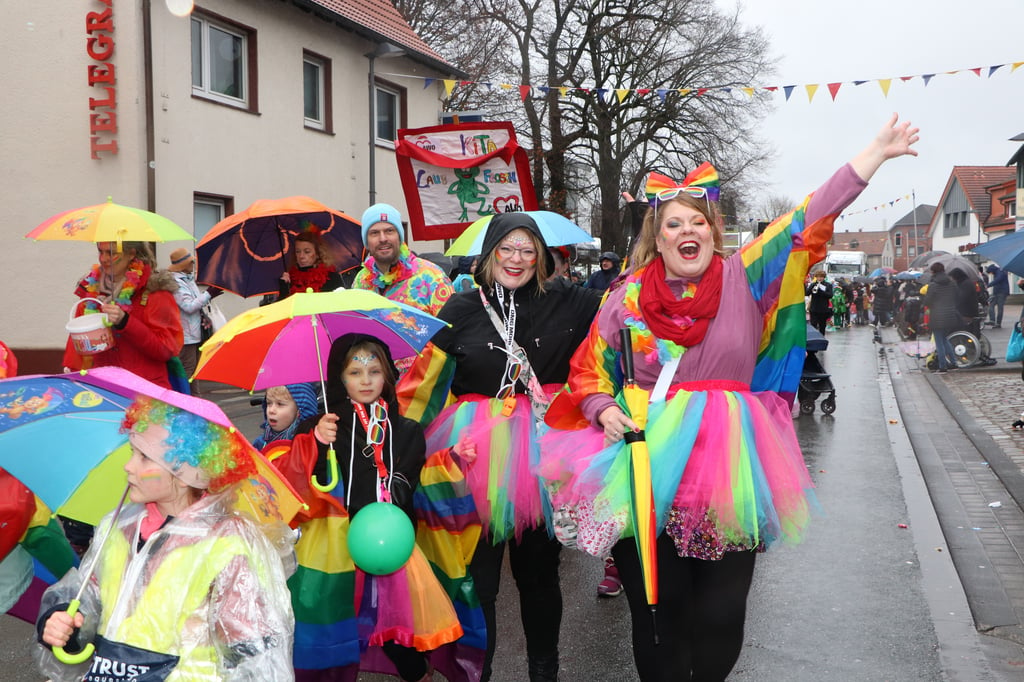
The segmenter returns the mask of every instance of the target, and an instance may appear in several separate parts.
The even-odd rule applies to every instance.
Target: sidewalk
[[[1024,408],[1024,389],[1020,363],[1007,364],[1004,359],[1006,346],[1021,306],[1006,306],[1002,329],[984,328],[998,364],[937,375],[924,368],[924,361],[901,352],[895,328],[882,329],[882,361],[887,365],[902,417],[978,630],[985,637],[994,668],[1019,675],[1024,668],[1024,481],[1024,432],[1010,426]]]

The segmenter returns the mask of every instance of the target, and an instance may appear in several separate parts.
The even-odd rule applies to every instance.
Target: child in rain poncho
[[[149,398],[139,398],[127,411],[123,428],[130,429],[131,457],[126,465],[130,502],[118,517],[107,516],[97,529],[96,539],[82,560],[82,571],[73,570],[46,592],[37,626],[43,646],[35,652],[42,672],[54,680],[130,680],[145,669],[148,680],[292,680],[291,655],[294,622],[285,581],[294,564],[285,524],[272,541],[265,532],[274,528],[234,512],[236,483],[255,473],[251,448],[240,435],[190,413]],[[89,642],[96,646],[95,654],[81,666],[59,664],[48,647],[63,646],[72,654]],[[83,595],[80,611],[73,619],[64,611],[91,566],[93,570]]]

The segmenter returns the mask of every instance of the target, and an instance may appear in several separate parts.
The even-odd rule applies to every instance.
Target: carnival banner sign
[[[413,237],[418,240],[455,239],[471,223],[483,216],[512,211],[534,210],[538,208],[525,151],[518,145],[511,122],[480,122],[398,130],[396,155]]]

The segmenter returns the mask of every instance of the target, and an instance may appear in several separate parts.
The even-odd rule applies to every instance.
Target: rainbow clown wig
[[[127,409],[120,431],[129,434],[130,441],[148,456],[173,474],[193,486],[217,492],[256,473],[256,466],[249,452],[250,446],[240,432],[213,423],[195,414],[172,406],[152,398],[139,396]]]

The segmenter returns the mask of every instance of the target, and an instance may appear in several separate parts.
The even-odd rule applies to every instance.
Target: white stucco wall
[[[304,194],[359,218],[368,201],[368,60],[362,55],[376,47],[371,43],[284,3],[267,0],[207,0],[201,6],[258,31],[259,114],[251,114],[191,97],[189,19],[171,16],[162,2],[152,2],[156,210],[191,231],[194,191],[232,196],[238,211],[259,199]],[[89,98],[104,94],[87,83],[86,14],[105,9],[99,0],[42,0],[6,6],[10,30],[0,50],[3,63],[22,65],[5,70],[7,93],[16,93],[0,111],[0,178],[5,189],[5,213],[0,223],[8,281],[6,305],[0,307],[0,337],[13,348],[63,348],[65,324],[75,283],[95,260],[93,245],[77,242],[34,242],[21,237],[49,216],[68,209],[100,203],[109,195],[118,203],[147,208],[147,173],[141,3],[130,0],[113,0],[119,153],[90,158]],[[332,59],[333,136],[304,128],[302,113],[302,52],[305,48]],[[409,127],[436,124],[441,85],[424,88],[422,80],[385,76],[406,88]],[[377,199],[405,209],[393,151],[376,147]],[[377,61],[377,70],[426,77],[439,76],[405,57]],[[229,315],[256,303],[228,295],[220,299]],[[158,247],[158,262],[164,266],[168,254],[179,242]],[[440,250],[437,242],[412,245],[422,251]]]

